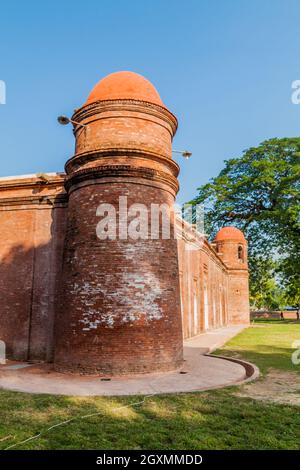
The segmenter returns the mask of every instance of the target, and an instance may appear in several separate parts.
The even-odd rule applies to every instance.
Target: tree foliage
[[[276,277],[276,272],[277,262],[271,259],[252,256],[250,256],[249,265],[251,275],[250,290],[250,303],[253,309],[259,309],[263,308],[274,310],[283,309],[287,302],[287,296],[284,288],[280,286]]]
[[[224,225],[234,225],[243,230],[249,242],[250,282],[252,292],[254,296],[253,286],[258,286],[257,273],[261,273],[262,278],[266,279],[266,268],[269,268],[269,278],[279,287],[280,291],[284,290],[286,298],[289,302],[295,304],[300,302],[300,138],[289,138],[279,139],[275,138],[263,142],[257,147],[252,147],[245,151],[241,158],[233,158],[225,162],[225,166],[218,176],[198,189],[199,195],[191,202],[204,204],[206,217],[206,231],[213,234]],[[275,264],[270,269],[270,262]]]

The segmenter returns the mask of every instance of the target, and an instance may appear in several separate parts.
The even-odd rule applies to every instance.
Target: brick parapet
[[[65,174],[46,174],[40,175],[28,175],[17,177],[0,178],[0,210],[13,210],[35,208],[44,208],[49,206],[49,208],[58,207],[66,207],[67,203],[67,194],[64,189]]]

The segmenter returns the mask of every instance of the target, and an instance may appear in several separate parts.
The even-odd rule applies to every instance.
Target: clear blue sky
[[[64,163],[73,153],[73,139],[71,128],[59,126],[56,121],[57,114],[69,114],[83,103],[94,84],[105,75],[118,70],[131,70],[142,74],[152,81],[159,91],[164,102],[179,118],[179,130],[174,142],[174,148],[191,150],[194,156],[188,161],[175,157],[181,164],[181,181],[180,203],[193,197],[197,187],[219,172],[225,159],[241,155],[242,150],[270,137],[295,136],[300,134],[300,106],[291,104],[291,82],[300,78],[300,47],[299,36],[300,0],[113,0],[11,1],[0,4],[0,80],[5,80],[7,87],[7,105],[0,105],[0,176],[62,170]]]

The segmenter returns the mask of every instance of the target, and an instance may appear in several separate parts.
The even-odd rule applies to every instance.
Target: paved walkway
[[[31,393],[42,393],[81,396],[100,396],[150,394],[175,393],[214,389],[238,383],[246,379],[246,371],[243,365],[220,358],[203,355],[221,346],[232,337],[241,331],[242,327],[230,327],[205,333],[184,342],[184,355],[185,361],[183,366],[180,370],[173,372],[130,377],[113,378],[109,381],[103,381],[98,377],[89,377],[61,374],[54,372],[49,364],[33,365],[11,363],[0,367],[0,388]]]
[[[221,328],[209,331],[192,338],[185,341],[184,344],[190,348],[195,346],[201,354],[205,354],[210,353],[221,347],[233,337],[235,336],[245,328],[245,326],[241,325],[234,326],[225,328]]]

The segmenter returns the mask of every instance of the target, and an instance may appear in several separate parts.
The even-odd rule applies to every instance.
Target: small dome
[[[243,232],[237,228],[232,226],[227,226],[221,228],[216,235],[215,240],[216,241],[230,240],[240,242],[246,242]]]
[[[157,105],[164,106],[162,101],[155,87],[146,79],[142,76],[133,72],[127,71],[122,71],[113,73],[105,77],[97,83],[91,92],[85,104],[89,104],[96,101],[112,100],[125,99],[130,99],[149,102]]]

